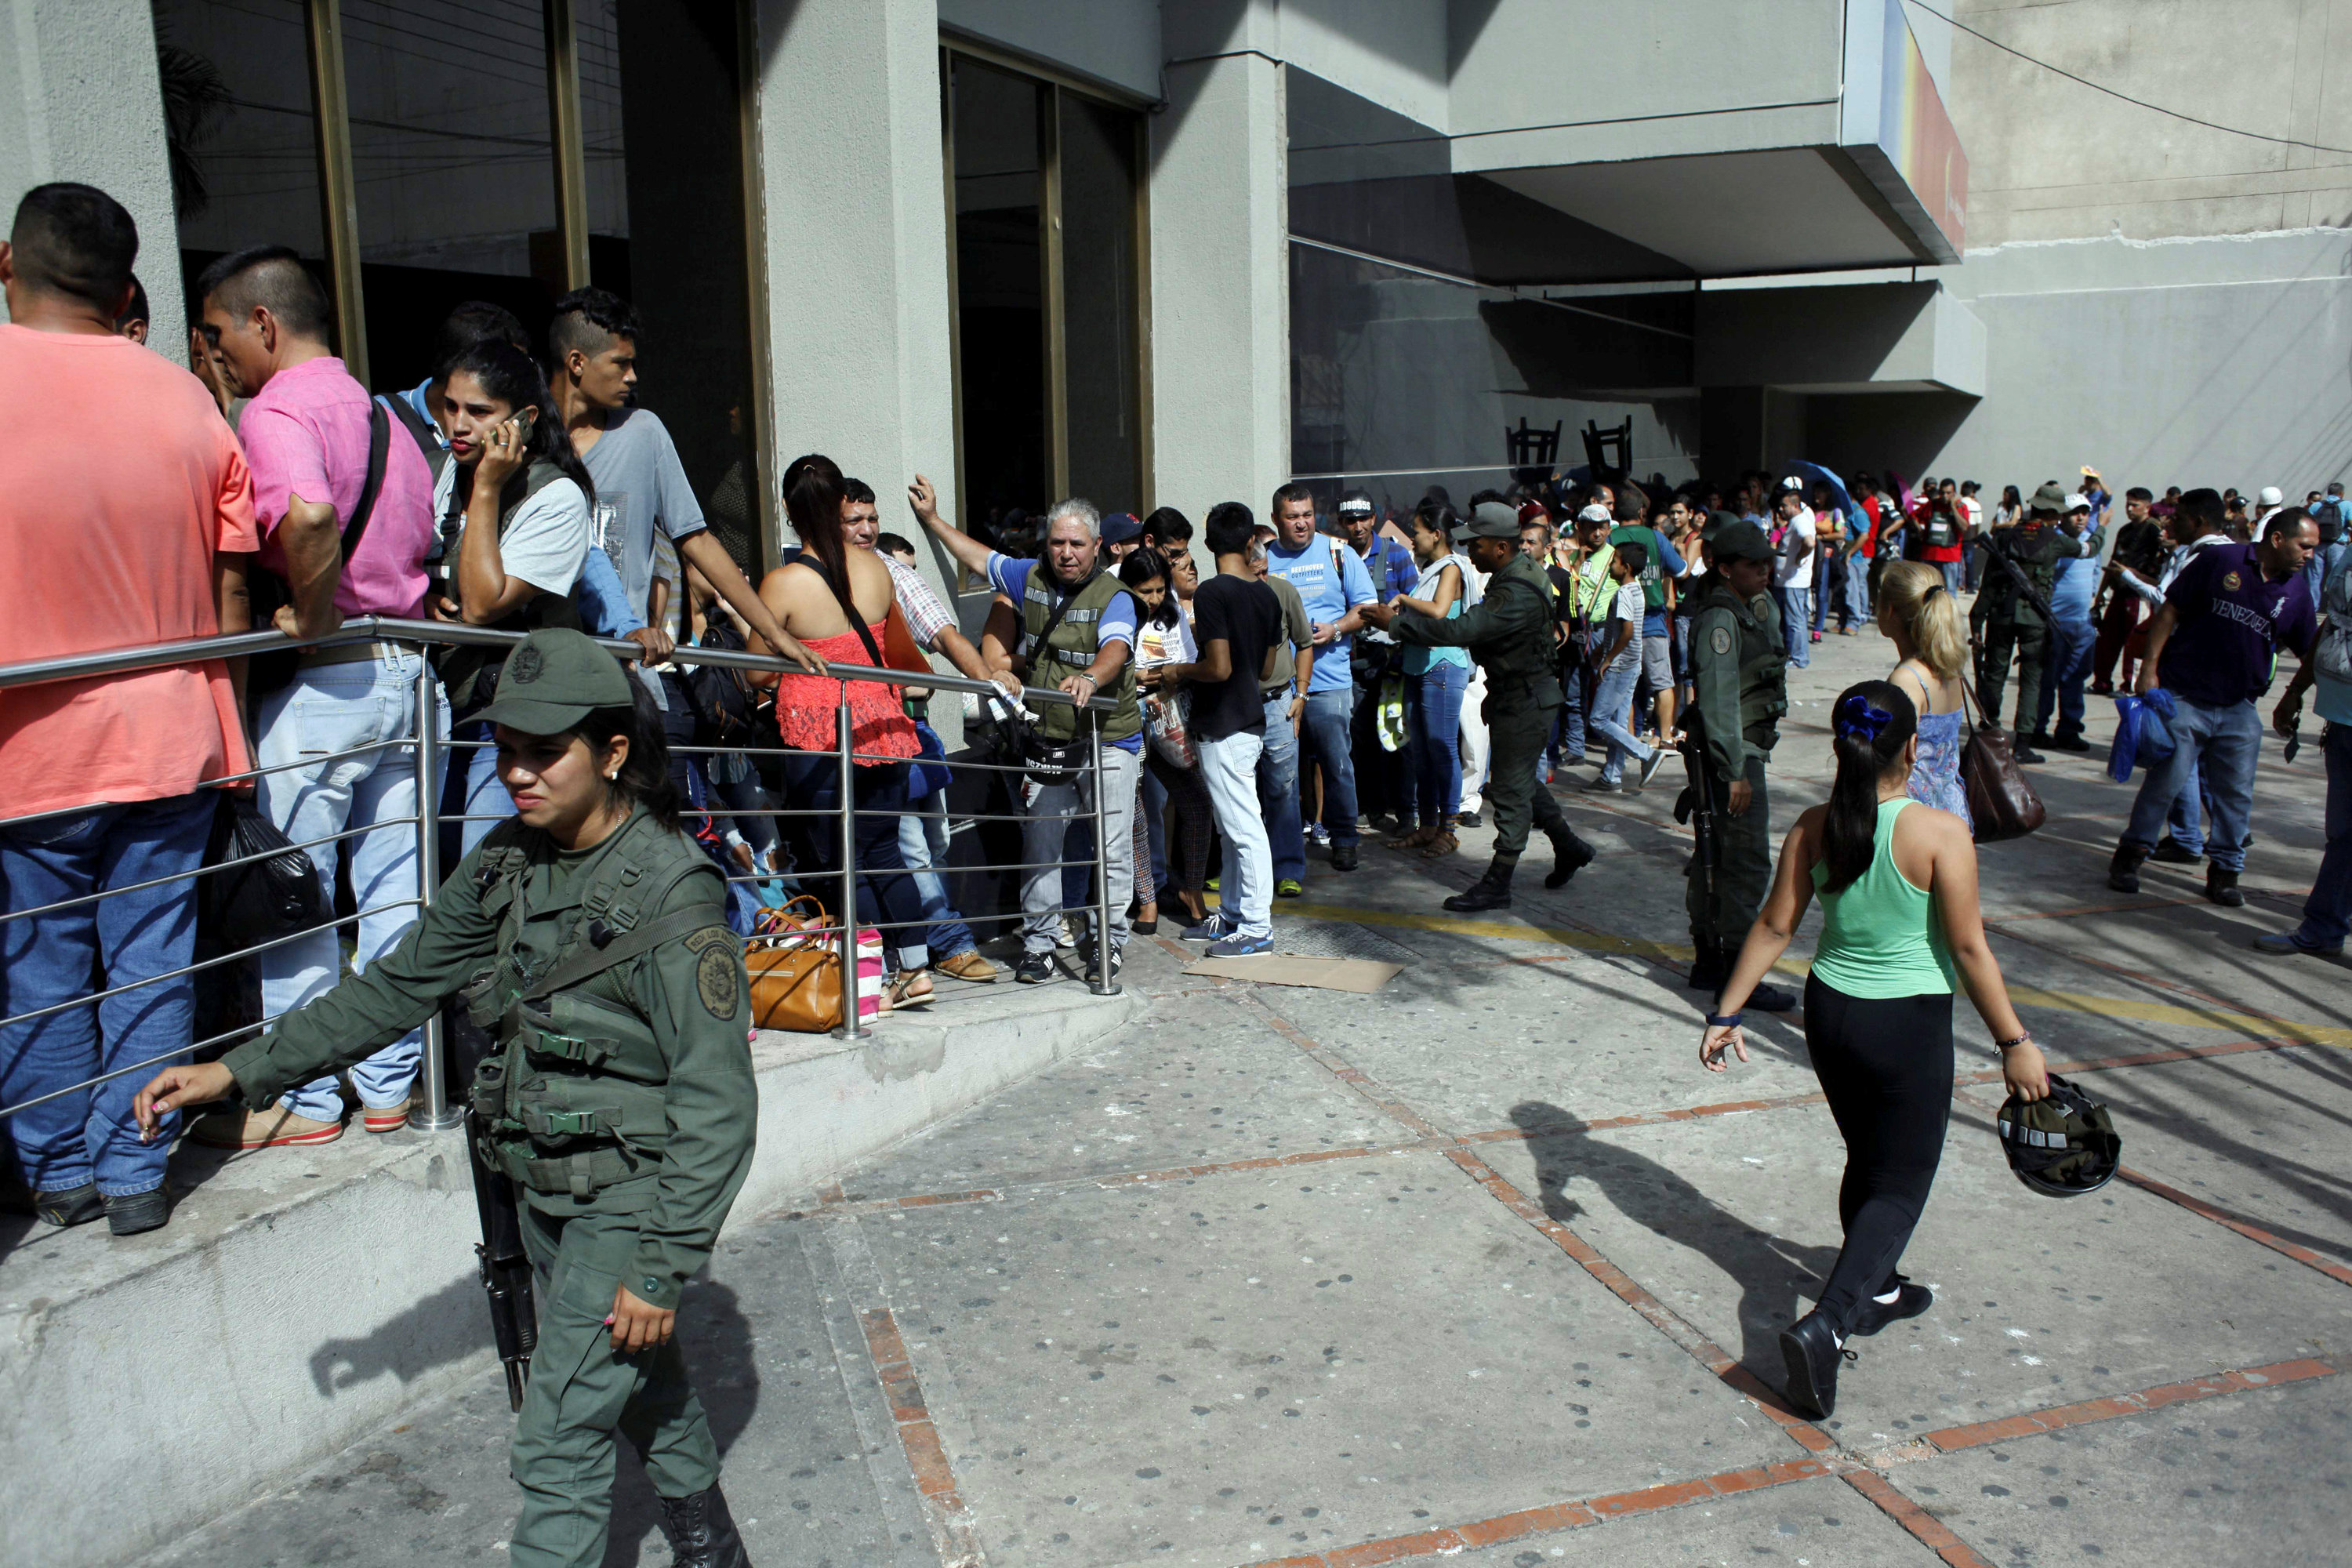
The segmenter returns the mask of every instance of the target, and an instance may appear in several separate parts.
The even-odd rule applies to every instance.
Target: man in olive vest
[[[1061,862],[1069,820],[1095,812],[1091,751],[1099,735],[1102,786],[1102,853],[1108,887],[1101,891],[1111,911],[1109,973],[1102,973],[1095,941],[1084,942],[1088,983],[1107,987],[1117,978],[1127,931],[1123,914],[1133,893],[1133,822],[1142,757],[1142,727],[1132,660],[1138,616],[1135,601],[1103,561],[1097,511],[1088,501],[1074,498],[1057,502],[1047,513],[1044,560],[1015,559],[990,549],[946,522],[928,501],[928,487],[923,499],[911,498],[919,519],[966,569],[982,575],[1018,607],[1021,638],[1006,667],[1030,686],[1060,689],[1083,704],[1099,696],[1117,704],[1108,714],[1032,700],[1029,705],[1034,741],[1061,752],[1066,781],[1040,784],[1034,776],[1022,780],[1021,797],[1029,819],[1024,826],[1023,906],[1024,952],[1013,976],[1024,984],[1053,979],[1053,953],[1061,915]]]
[[[1471,563],[1489,575],[1482,602],[1449,620],[1400,612],[1394,604],[1358,606],[1364,622],[1381,626],[1403,645],[1466,647],[1486,678],[1487,693],[1483,709],[1493,747],[1492,780],[1487,793],[1496,828],[1493,862],[1478,884],[1443,901],[1447,910],[1466,913],[1511,906],[1510,883],[1533,825],[1541,828],[1554,846],[1555,861],[1544,885],[1558,889],[1595,854],[1573,831],[1538,772],[1542,748],[1564,699],[1559,675],[1552,590],[1542,563],[1520,552],[1518,514],[1506,504],[1489,500],[1474,509],[1471,521],[1455,537],[1466,538]]]
[[[1777,553],[1758,525],[1717,510],[1706,530],[1712,569],[1699,580],[1689,644],[1689,666],[1696,697],[1685,717],[1694,804],[1704,830],[1689,867],[1688,910],[1696,956],[1689,982],[1691,987],[1718,994],[1769,890],[1772,866],[1765,765],[1777,741],[1777,720],[1787,711],[1785,683],[1786,649],[1770,587]],[[1798,999],[1783,988],[1759,984],[1747,1005],[1772,1013],[1790,1010]]]

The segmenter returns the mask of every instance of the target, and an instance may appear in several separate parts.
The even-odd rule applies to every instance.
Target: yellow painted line
[[[1542,942],[1592,952],[1626,955],[1686,964],[1695,957],[1691,947],[1528,923],[1334,906],[1286,900],[1276,905],[1276,913],[1314,920],[1433,931],[1510,941]],[[2240,1031],[2265,1038],[2284,1038],[2318,1045],[2352,1047],[2352,1028],[2298,1023],[2255,1013],[2125,999],[2093,994],[2051,991],[2011,984],[2009,990],[2012,1005],[2181,1027]],[[1791,959],[1775,968],[1801,977],[1811,970],[1807,962]]]

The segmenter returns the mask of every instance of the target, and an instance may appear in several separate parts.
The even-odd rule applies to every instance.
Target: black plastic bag
[[[237,951],[325,923],[329,914],[326,894],[317,868],[306,851],[294,848],[286,836],[260,813],[252,792],[222,791],[205,858],[205,874],[199,879],[199,927],[217,939],[226,951]]]

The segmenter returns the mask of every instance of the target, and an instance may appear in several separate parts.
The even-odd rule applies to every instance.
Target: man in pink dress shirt
[[[237,428],[253,475],[254,511],[264,539],[256,564],[285,580],[288,603],[277,612],[277,626],[293,636],[322,637],[355,616],[420,616],[426,581],[422,563],[433,538],[432,475],[419,447],[404,430],[390,431],[381,487],[355,545],[344,543],[369,473],[372,400],[330,348],[327,296],[293,251],[267,246],[223,257],[199,277],[200,331],[224,383],[248,401]],[[421,689],[445,731],[447,708],[417,646],[383,639],[304,649],[289,683],[251,695],[259,759],[261,807],[291,841],[307,848],[331,899],[340,855],[348,848],[358,920],[357,969],[387,952],[418,917],[417,795],[414,745],[384,744],[415,736]],[[212,1146],[244,1149],[329,1142],[342,1132],[343,1100],[331,1076],[299,1087],[266,1110],[219,1111],[198,1121],[191,1136]],[[261,954],[264,1014],[274,1017],[322,994],[339,979],[339,942],[324,930]],[[367,1131],[390,1133],[403,1126],[421,1056],[421,1035],[410,1034],[351,1070]]]

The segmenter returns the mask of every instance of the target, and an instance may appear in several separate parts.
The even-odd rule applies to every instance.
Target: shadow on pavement
[[[1740,1286],[1738,1360],[1779,1386],[1778,1334],[1795,1319],[1835,1263],[1837,1248],[1801,1245],[1753,1227],[1670,1169],[1639,1154],[1593,1139],[1580,1118],[1556,1105],[1532,1100],[1513,1107],[1512,1121],[1528,1133],[1538,1179],[1538,1203],[1550,1218],[1571,1226],[1585,1211],[1569,1193],[1572,1182],[1591,1182],[1614,1210],[1662,1237],[1705,1256]]]

